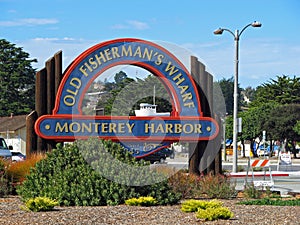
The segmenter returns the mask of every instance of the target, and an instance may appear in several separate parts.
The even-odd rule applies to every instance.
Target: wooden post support
[[[51,140],[46,140],[38,137],[34,131],[34,126],[35,122],[40,116],[48,114],[52,114],[55,104],[55,99],[60,83],[62,79],[62,51],[59,51],[51,58],[46,62],[45,67],[36,73],[35,90],[35,112],[29,115],[26,122],[27,129],[26,133],[28,137],[26,140],[26,154],[30,155],[31,152],[36,151],[50,151],[55,146],[55,142]]]
[[[190,152],[189,163],[189,172],[195,174],[199,174],[205,172],[204,164],[201,164],[201,159],[203,155],[206,145],[206,141],[199,141],[201,142],[193,143],[189,143]],[[205,70],[205,66],[201,63],[200,63],[196,57],[192,56],[191,59],[191,74],[196,83],[198,90],[199,93],[201,93],[201,89],[200,85],[201,75]],[[203,110],[202,105],[203,107],[201,96],[200,97],[201,107],[203,112]]]
[[[52,114],[52,109],[54,108],[55,92],[55,62],[54,57],[52,57],[46,62],[47,80],[47,113],[48,115]]]
[[[31,153],[36,152],[37,150],[37,136],[34,130],[34,126],[35,122],[37,119],[38,118],[37,113],[36,111],[32,111],[26,118],[26,154],[27,158],[30,157]]]
[[[208,113],[210,113],[207,116],[213,117],[213,76],[207,72],[206,73],[207,78],[206,89],[207,107],[208,107],[207,112]],[[210,173],[215,174],[215,154],[217,153],[216,146],[217,144],[215,139],[210,141],[210,148],[207,149],[208,152],[209,150],[209,154],[205,154],[207,155],[207,172]]]
[[[220,153],[219,148],[219,137],[214,140],[208,141],[200,141],[196,143],[189,143],[190,148],[189,169],[190,173],[199,174],[206,174],[210,172],[215,173],[220,173],[221,169]],[[196,57],[192,56],[191,59],[191,74],[194,80],[196,81],[200,99],[203,116],[208,117],[213,117],[213,76],[205,71],[205,67]]]
[[[191,143],[193,142],[189,143],[189,172],[193,174],[199,175],[200,173],[199,168],[200,158],[201,158],[199,154],[200,154],[198,145],[198,141],[197,143]],[[194,79],[196,79],[199,77],[195,74],[197,74],[197,71],[199,71],[199,66],[197,58],[192,56],[191,59],[191,74]],[[196,84],[198,89],[200,88],[197,80]]]
[[[208,90],[207,85],[208,79],[204,64],[203,64],[197,60],[199,65],[198,80],[200,87],[199,91],[201,106],[203,114],[203,116],[210,116],[209,106],[207,96]],[[208,169],[207,154],[208,153],[204,154],[207,149],[208,141],[200,141],[199,143],[198,141],[198,146],[200,153],[200,173],[203,174],[207,174]]]
[[[62,51],[57,52],[54,56],[55,62],[55,83],[54,87],[55,91],[55,98],[57,93],[57,92],[62,79]]]
[[[47,80],[46,79],[47,73],[45,68],[44,68],[36,73],[35,100],[36,104],[35,108],[36,108],[37,117],[39,117],[46,114],[47,109],[46,106],[47,99],[46,96],[46,84]],[[46,149],[45,144],[45,140],[40,137],[37,136],[37,143],[36,150],[39,151],[45,151]]]
[[[52,111],[54,107],[55,101],[55,58],[53,57],[46,62],[47,78],[47,114],[50,115],[52,114]],[[51,151],[55,146],[55,142],[51,140],[46,140],[46,147],[47,151]]]

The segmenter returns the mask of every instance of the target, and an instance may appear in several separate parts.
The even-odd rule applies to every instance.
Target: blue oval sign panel
[[[134,156],[141,157],[148,155],[174,142],[183,141],[189,141],[210,140],[217,136],[219,130],[218,125],[213,118],[202,116],[201,107],[198,91],[195,83],[190,74],[181,62],[172,54],[167,50],[156,44],[145,40],[126,38],[109,41],[96,45],[87,50],[74,60],[65,72],[57,94],[54,111],[52,115],[45,115],[40,117],[35,124],[35,129],[38,135],[43,138],[64,141],[72,141],[76,139],[83,139],[93,136],[105,139],[110,139],[121,143],[132,152]],[[94,80],[108,69],[118,65],[132,65],[140,67],[152,72],[155,75],[161,78],[170,93],[172,97],[173,111],[168,115],[161,115],[153,110],[150,105],[145,105],[143,109],[145,113],[137,116],[86,116],[82,114],[81,107],[84,95]],[[141,147],[130,147],[133,146],[143,146],[143,150]]]

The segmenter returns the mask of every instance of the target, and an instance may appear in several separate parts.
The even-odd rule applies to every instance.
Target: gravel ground
[[[30,212],[22,211],[19,207],[23,204],[17,196],[12,196],[5,198],[0,198],[0,224],[10,225],[15,224],[21,225],[26,224],[75,224],[131,224],[137,225],[142,224],[166,224],[170,225],[197,224],[248,224],[246,225],[259,224],[279,225],[288,224],[300,224],[300,206],[248,206],[235,204],[242,199],[226,200],[220,200],[236,215],[231,220],[220,220],[209,222],[204,222],[195,218],[194,213],[184,213],[180,211],[180,205],[168,206],[144,207],[138,207],[122,205],[116,206],[82,207],[55,207],[55,211],[43,212]]]

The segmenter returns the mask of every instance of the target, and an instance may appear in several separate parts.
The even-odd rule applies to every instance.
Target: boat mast
[[[153,95],[153,105],[155,105],[155,86],[154,84]]]

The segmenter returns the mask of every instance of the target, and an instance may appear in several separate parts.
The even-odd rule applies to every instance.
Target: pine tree
[[[29,54],[23,51],[22,47],[17,47],[13,44],[4,39],[0,39],[0,116],[8,116],[12,113],[15,115],[19,115],[28,113],[34,109],[35,73],[35,69],[32,68],[31,63],[38,61],[35,59],[29,59]]]

